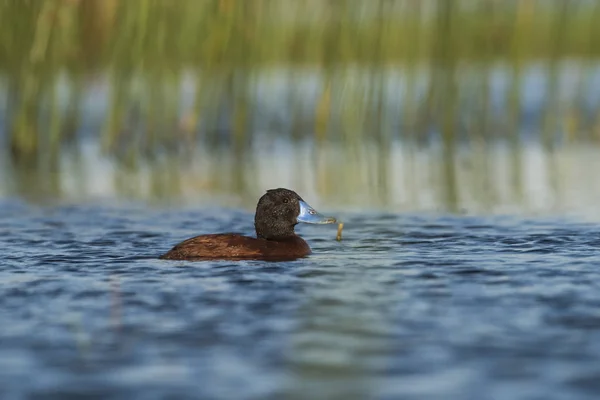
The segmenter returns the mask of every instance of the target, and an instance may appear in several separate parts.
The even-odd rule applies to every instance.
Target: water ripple
[[[179,240],[197,233],[235,230],[252,233],[252,215],[240,212],[174,212],[74,206],[42,210],[23,206],[17,215],[3,214],[0,243],[4,251],[0,272],[0,394],[11,396],[77,397],[232,398],[231,387],[257,398],[318,397],[324,387],[332,399],[344,393],[362,393],[361,398],[471,398],[593,398],[598,390],[597,378],[600,359],[600,237],[593,226],[572,221],[380,214],[345,215],[345,240],[335,242],[335,228],[304,226],[298,229],[313,247],[313,256],[291,262],[168,262],[155,257]]]

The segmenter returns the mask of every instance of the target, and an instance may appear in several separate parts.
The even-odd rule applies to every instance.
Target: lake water
[[[180,240],[199,233],[226,231],[253,232],[252,212],[198,207],[181,209],[125,204],[107,206],[101,204],[36,206],[5,198],[0,205],[0,324],[0,398],[130,398],[277,399],[287,398],[368,399],[595,399],[600,391],[600,232],[596,224],[567,218],[450,215],[439,213],[340,213],[346,223],[343,242],[335,242],[335,226],[300,226],[297,231],[310,242],[315,254],[293,262],[175,262],[155,258]]]
[[[424,399],[598,399],[600,391],[600,58],[600,2],[501,2],[485,0],[259,1],[129,1],[76,1],[0,2],[0,275],[0,400],[27,399]],[[345,221],[344,241],[335,241],[336,226],[298,226],[315,254],[292,262],[172,262],[156,258],[182,240],[197,234],[233,231],[253,234],[253,209],[266,188],[292,188],[319,211]]]

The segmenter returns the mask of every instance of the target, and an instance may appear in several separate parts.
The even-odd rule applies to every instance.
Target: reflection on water
[[[17,194],[33,199],[61,199],[69,201],[97,200],[116,201],[123,199],[194,203],[216,203],[253,208],[265,189],[275,187],[293,187],[306,198],[329,208],[381,208],[398,211],[426,211],[431,210],[473,213],[573,213],[600,218],[596,205],[600,200],[600,181],[596,178],[600,165],[597,148],[578,145],[562,147],[551,152],[538,145],[530,144],[515,150],[506,144],[484,145],[457,149],[449,165],[443,157],[441,146],[421,147],[394,141],[384,149],[369,141],[358,147],[326,142],[316,146],[310,141],[289,142],[259,140],[241,159],[225,150],[196,149],[184,158],[166,156],[158,160],[125,167],[106,158],[97,145],[82,145],[80,154],[63,156],[59,171],[40,171],[18,180],[20,171],[7,169],[0,171],[0,179],[10,184],[2,186],[1,197]]]
[[[374,73],[359,69],[341,69],[327,77],[318,71],[273,69],[251,75],[243,85],[243,125],[239,125],[235,103],[219,101],[200,110],[208,115],[192,133],[185,128],[198,103],[197,81],[205,78],[189,75],[181,82],[177,115],[152,138],[148,121],[131,111],[117,147],[108,152],[101,130],[112,119],[111,82],[102,79],[81,93],[77,109],[80,122],[74,136],[63,146],[46,145],[34,162],[20,163],[20,157],[5,146],[0,182],[1,196],[20,195],[34,200],[49,199],[85,200],[91,198],[113,199],[132,198],[159,201],[216,201],[253,207],[256,198],[268,187],[292,187],[305,195],[337,207],[382,207],[397,210],[442,210],[473,212],[593,212],[600,188],[593,175],[599,164],[594,138],[600,133],[594,114],[600,99],[600,67],[588,66],[585,90],[577,91],[577,63],[564,63],[554,78],[558,88],[552,95],[559,107],[555,116],[547,112],[548,89],[544,70],[535,65],[523,70],[521,87],[516,98],[511,93],[514,78],[506,67],[499,65],[484,71],[489,90],[485,103],[473,103],[481,93],[470,87],[477,68],[465,68],[457,77],[458,86],[465,88],[454,106],[451,138],[446,140],[443,116],[432,114],[436,107],[425,110],[427,121],[406,93],[411,92],[415,99],[426,97],[435,83],[425,70],[412,76],[403,68],[387,68]],[[58,109],[68,118],[70,81],[59,83]],[[322,90],[330,90],[327,119],[320,119]],[[146,97],[146,84],[132,83],[139,102]],[[572,104],[580,105],[581,121],[569,119]],[[506,121],[511,101],[520,106]]]

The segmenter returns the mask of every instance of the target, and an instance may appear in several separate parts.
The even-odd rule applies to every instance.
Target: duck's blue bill
[[[313,224],[326,224],[335,223],[336,219],[332,217],[326,217],[319,213],[315,210],[309,205],[303,201],[299,201],[300,207],[300,213],[297,218],[298,222],[308,223]]]

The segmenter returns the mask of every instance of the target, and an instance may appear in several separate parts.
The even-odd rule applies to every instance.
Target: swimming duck
[[[335,218],[323,216],[303,200],[298,194],[291,190],[283,188],[269,190],[259,199],[255,214],[255,222],[256,238],[233,233],[211,234],[197,236],[186,240],[178,244],[159,258],[174,260],[214,260],[218,259],[231,260],[254,259],[277,260],[291,260],[309,255],[311,250],[308,244],[299,236],[295,233],[294,228],[299,222],[313,224],[329,224],[337,222]]]

